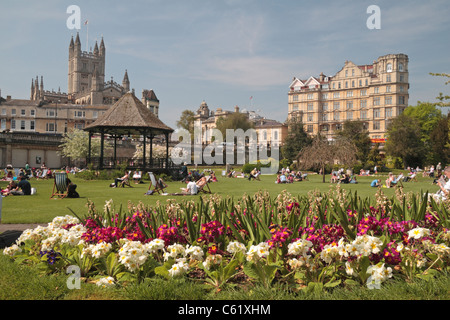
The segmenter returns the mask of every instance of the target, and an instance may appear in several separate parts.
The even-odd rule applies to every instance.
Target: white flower
[[[173,277],[175,277],[183,274],[188,271],[189,267],[185,262],[184,260],[180,260],[178,261],[172,265],[171,269],[168,271],[170,276]]]
[[[427,235],[429,235],[430,231],[431,230],[424,228],[418,227],[413,229],[412,228],[409,232],[408,230],[408,239],[412,238],[415,239],[419,239]]]
[[[148,248],[149,252],[154,253],[158,251],[159,250],[163,250],[165,245],[165,244],[164,240],[160,239],[153,239],[152,241],[146,244],[147,248]]]
[[[257,245],[252,245],[249,249],[246,254],[246,257],[248,261],[255,261],[256,257],[261,258],[266,258],[269,254],[269,250],[270,248],[268,244],[264,242],[261,243]]]
[[[353,276],[354,270],[352,267],[350,262],[348,261],[346,261],[345,266],[346,273],[351,276],[352,274]]]
[[[367,273],[371,274],[367,280],[366,284],[369,289],[373,289],[375,288],[379,289],[382,282],[392,277],[392,268],[388,267],[389,268],[385,268],[384,263],[380,264],[379,264],[372,266],[371,266],[367,269]]]
[[[233,254],[239,252],[245,252],[246,250],[246,249],[245,245],[237,241],[233,241],[228,244],[227,249],[228,252]]]
[[[97,286],[100,286],[104,288],[114,286],[115,284],[114,278],[112,277],[105,277],[100,279],[96,282]]]
[[[188,245],[185,251],[185,254],[190,256],[192,260],[202,261],[203,259],[204,253],[202,249],[198,246],[190,246]]]
[[[22,252],[22,249],[16,244],[11,245],[13,246],[7,247],[3,250],[3,254],[11,256],[16,255],[14,254]]]
[[[297,255],[305,256],[309,250],[313,245],[312,242],[311,242],[307,240],[301,239],[296,241],[289,244],[288,247],[288,254],[293,255]]]

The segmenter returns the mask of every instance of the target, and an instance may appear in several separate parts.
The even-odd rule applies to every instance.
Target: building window
[[[391,92],[391,86],[386,86],[386,92],[389,93]]]
[[[404,105],[405,103],[405,97],[403,96],[399,96],[399,104],[400,104]]]
[[[312,93],[308,93],[310,94],[307,94],[307,100],[312,100],[314,97]]]
[[[322,106],[322,110],[324,111],[328,111],[328,103],[323,103]]]
[[[2,109],[1,115],[6,115],[6,109]]]
[[[20,125],[20,130],[25,130],[26,129],[26,125],[24,120],[21,120]]]
[[[404,82],[404,76],[402,75],[400,75],[399,80],[399,82]]]
[[[380,109],[378,108],[374,108],[373,110],[373,114],[374,118],[380,118],[381,112],[380,114]]]
[[[98,118],[98,111],[93,111],[93,117],[94,119]],[[297,108],[298,110],[298,106],[297,104]]]
[[[401,72],[405,71],[403,70],[404,68],[403,67],[403,63],[399,63],[398,67],[400,72]]]
[[[380,130],[380,121],[373,121],[373,130]]]
[[[339,110],[340,108],[340,103],[338,102],[334,102],[333,105],[333,110]]]
[[[386,72],[392,72],[392,64],[390,63],[388,63],[386,67]]]
[[[46,131],[49,132],[56,132],[56,127],[55,123],[46,123]]]
[[[387,105],[391,105],[392,103],[392,96],[387,96],[389,97],[385,97],[385,104]]]
[[[348,82],[346,80],[345,84],[345,88],[348,88]]]
[[[47,110],[47,117],[56,117],[57,115],[58,114],[54,111],[56,110]]]
[[[353,91],[347,91],[347,92],[346,96],[349,97],[353,97]]]
[[[312,122],[313,120],[313,114],[312,113],[308,113],[307,116],[307,120],[308,122]]]
[[[367,106],[367,100],[365,99],[361,100],[360,101],[360,107],[362,108],[366,108]]]
[[[359,83],[360,88],[362,85],[362,80],[360,78]]]
[[[352,83],[352,87],[355,87],[355,81],[353,79]]]
[[[400,92],[404,92],[404,87],[403,86],[399,86],[399,90]]]
[[[31,110],[30,111],[30,116],[33,116],[34,118],[35,114],[35,110],[33,109]]]
[[[11,112],[12,116],[15,116],[16,114],[16,109],[12,109]]]
[[[333,116],[333,120],[338,121],[339,121],[340,116],[339,118],[339,112],[334,112]]]
[[[352,69],[352,76],[355,76],[355,71],[356,70]]]
[[[346,105],[347,107],[347,109],[352,109],[353,107],[353,101],[347,101]]]
[[[0,130],[6,130],[6,119],[1,119],[0,122]]]
[[[322,113],[322,121],[328,121],[328,114],[324,113],[323,115]]]
[[[374,93],[377,94],[379,93],[379,87],[375,87],[374,89]]]
[[[313,111],[313,103],[308,103],[307,106],[307,111]]]
[[[277,141],[278,141],[278,132],[276,129],[274,132],[274,140]]]
[[[340,98],[340,93],[338,92],[334,92],[333,94],[333,98]]]
[[[376,106],[380,105],[380,97],[374,97],[373,100],[373,105]]]
[[[392,116],[392,108],[385,108],[385,118],[391,118]]]
[[[360,91],[360,95],[362,96],[366,96],[367,95],[367,91],[368,90],[364,89]]]
[[[21,109],[21,116],[25,116],[26,114],[26,110],[25,109]]]
[[[11,130],[15,130],[16,128],[16,120],[12,119],[11,122]]]
[[[292,109],[293,111],[297,111],[298,109],[298,104],[294,104]]]
[[[367,119],[367,110],[362,110],[360,113],[360,118],[363,119]]]
[[[30,130],[33,130],[34,132],[35,128],[35,122],[36,121],[32,120],[30,122]]]
[[[299,96],[297,95],[293,95],[293,101],[299,101]]]
[[[391,82],[391,75],[389,74],[390,75],[386,75],[386,82]]]
[[[365,86],[368,86],[368,79],[365,79]]]
[[[322,99],[324,100],[328,100],[328,93],[324,93],[323,95],[322,93]]]
[[[352,120],[353,118],[353,112],[352,111],[348,111],[347,114],[347,120]]]
[[[77,118],[84,118],[85,116],[85,111],[74,111],[74,116]]]
[[[307,132],[313,132],[313,125],[307,125]]]

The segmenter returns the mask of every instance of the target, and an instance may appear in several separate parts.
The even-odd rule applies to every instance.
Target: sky
[[[166,0],[92,1],[70,0],[12,1],[0,0],[0,87],[2,96],[11,95],[13,99],[29,99],[32,78],[44,76],[44,89],[67,92],[68,48],[71,37],[79,32],[83,50],[87,50],[103,37],[106,49],[106,66],[105,79],[121,83],[126,69],[138,99],[143,89],[153,89],[160,102],[160,119],[174,129],[182,111],[187,109],[195,112],[204,100],[211,109],[234,110],[235,106],[258,113],[265,118],[285,121],[288,113],[288,93],[293,77],[304,79],[323,73],[333,77],[344,65],[346,60],[359,64],[370,64],[380,56],[393,53],[403,53],[409,56],[409,105],[416,105],[418,101],[435,102],[440,92],[449,94],[450,85],[445,85],[445,77],[430,76],[430,72],[450,72],[450,4],[449,0],[411,1],[339,0],[330,1],[276,0]],[[67,10],[72,4],[80,7],[80,30],[68,28],[67,21],[73,14]],[[371,4],[379,7],[379,29],[368,28],[367,21],[372,19],[374,12],[367,9]]]

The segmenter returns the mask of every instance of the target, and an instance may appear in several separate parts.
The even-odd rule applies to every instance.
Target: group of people
[[[11,180],[7,187],[1,190],[1,195],[4,196],[15,195],[13,196],[22,195],[31,195],[32,190],[30,182],[29,182],[25,176],[19,176],[19,180]]]
[[[278,184],[291,183],[300,181],[307,180],[307,173],[303,173],[300,171],[290,171],[289,168],[282,168],[277,175],[277,177],[275,183]]]
[[[358,182],[356,177],[357,176],[353,174],[352,170],[348,169],[344,172],[344,168],[340,168],[340,169],[331,171],[331,175],[330,182],[333,183],[341,183],[346,184],[350,183],[353,184],[357,184]],[[369,175],[369,172],[368,172],[364,170],[360,171],[360,176],[364,176]]]

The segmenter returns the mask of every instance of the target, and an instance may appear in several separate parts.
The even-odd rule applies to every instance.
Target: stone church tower
[[[99,46],[97,41],[92,52],[81,51],[81,43],[78,32],[75,41],[72,37],[69,47],[69,51],[68,90],[68,100],[78,104],[86,104],[90,105],[105,104],[112,104],[131,89],[127,71],[126,71],[121,85],[114,81],[112,77],[110,81],[105,82],[105,61],[106,51],[103,37]]]

